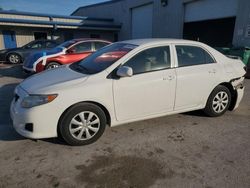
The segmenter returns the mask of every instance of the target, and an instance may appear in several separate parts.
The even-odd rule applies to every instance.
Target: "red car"
[[[47,69],[55,68],[61,65],[68,64],[69,64],[80,61],[99,49],[107,45],[111,44],[111,42],[103,40],[95,39],[72,39],[74,40],[67,41],[63,43],[55,48],[51,50],[38,52],[31,55],[27,58],[26,59],[23,65],[23,68],[25,72],[40,72]]]

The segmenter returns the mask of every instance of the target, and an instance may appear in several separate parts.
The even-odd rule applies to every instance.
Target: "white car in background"
[[[233,110],[238,107],[244,92],[243,82],[245,73],[244,64],[239,60],[231,59],[203,43],[191,41],[170,39],[142,39],[119,42],[103,48],[82,61],[66,66],[35,75],[23,81],[16,89],[14,98],[11,107],[11,114],[15,130],[25,137],[37,139],[61,136],[69,145],[83,145],[95,142],[103,133],[107,124],[111,127],[130,122],[201,109],[209,116],[215,117],[224,114],[228,109]]]

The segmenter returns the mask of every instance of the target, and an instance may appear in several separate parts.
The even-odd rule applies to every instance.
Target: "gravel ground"
[[[0,65],[0,187],[84,187],[127,188],[169,187],[212,188],[246,188],[250,187],[250,80],[245,81],[246,88],[243,100],[239,108],[233,112],[227,112],[223,117],[213,118],[206,117],[202,112],[195,112],[175,115],[133,123],[113,128],[107,128],[103,136],[94,144],[81,147],[71,147],[57,139],[49,139],[34,141],[21,137],[14,131],[9,115],[9,107],[15,86],[24,78],[20,66]]]

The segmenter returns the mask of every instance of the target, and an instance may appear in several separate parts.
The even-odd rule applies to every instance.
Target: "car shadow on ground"
[[[194,111],[182,113],[182,115],[192,116],[203,117],[209,117],[201,110],[198,110]]]
[[[22,66],[21,64],[17,65],[4,64],[0,64],[0,77],[10,77],[19,79],[23,79],[27,78],[28,75],[23,72],[22,70]]]
[[[24,138],[18,135],[14,129],[12,125],[12,121],[10,117],[10,113],[9,111],[11,102],[13,98],[14,94],[14,90],[18,83],[11,83],[13,84],[8,84],[1,86],[0,87],[0,142],[1,140],[8,141],[12,141],[17,140],[24,139]]]
[[[41,141],[47,142],[52,144],[59,145],[68,146],[68,145],[62,138],[58,137],[54,138],[41,139]]]

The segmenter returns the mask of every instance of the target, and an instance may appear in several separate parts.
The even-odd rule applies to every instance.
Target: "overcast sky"
[[[0,0],[0,7],[4,9],[5,10],[13,10],[29,12],[43,13],[52,14],[65,15],[69,15],[75,10],[79,7],[91,4],[100,3],[98,2],[110,1],[108,0]]]

